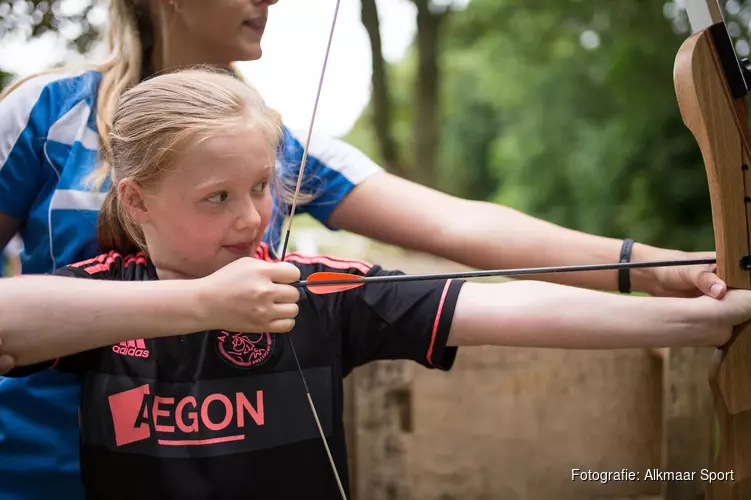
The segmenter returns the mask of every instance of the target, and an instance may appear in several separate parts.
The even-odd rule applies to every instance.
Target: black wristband
[[[620,293],[630,294],[631,290],[630,269],[618,269],[618,288]],[[631,253],[634,242],[634,239],[625,239],[622,244],[619,261],[621,263],[628,263],[631,259]]]

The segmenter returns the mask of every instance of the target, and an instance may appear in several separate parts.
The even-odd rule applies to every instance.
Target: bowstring
[[[303,152],[295,190],[292,201],[287,228],[281,254],[281,262],[285,261],[293,220],[297,205],[297,201],[301,187],[315,120],[330,52],[341,0],[336,0],[335,8],[320,76],[315,100]],[[346,494],[339,475],[317,412],[305,377],[290,334],[286,337],[306,392],[306,396],[316,424],[341,496],[343,500],[347,500]]]

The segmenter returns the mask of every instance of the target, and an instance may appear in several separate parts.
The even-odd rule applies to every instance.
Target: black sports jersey
[[[457,280],[372,284],[342,293],[326,295],[303,294],[294,330],[288,334],[242,333],[219,330],[153,339],[136,339],[30,367],[35,370],[51,366],[78,374],[82,385],[80,408],[81,470],[88,499],[181,499],[336,499],[340,496],[285,335],[291,336],[346,492],[348,475],[342,414],[343,377],[358,365],[378,359],[411,359],[427,367],[449,370],[455,360],[456,348],[445,346],[461,282]],[[142,281],[158,279],[154,267],[144,254],[125,256],[113,252],[59,270],[54,274],[89,279]],[[400,273],[352,260],[291,253],[286,260],[299,267],[303,278],[317,271],[339,271],[371,276]],[[267,246],[260,246],[255,257],[272,261]],[[27,366],[15,372],[17,376],[31,371]]]

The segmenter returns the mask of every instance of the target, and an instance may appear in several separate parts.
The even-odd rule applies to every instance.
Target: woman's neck
[[[175,40],[173,35],[172,40],[169,39],[165,41],[160,39],[156,39],[151,58],[151,67],[154,73],[162,73],[175,71],[180,69],[202,65],[208,65],[220,69],[230,69],[230,62],[216,60],[210,54],[204,53],[200,49],[200,47],[192,47],[190,42],[185,43],[182,41]]]
[[[221,59],[203,43],[192,36],[180,22],[170,16],[165,10],[160,10],[153,19],[154,39],[149,62],[154,73],[172,72],[184,68],[202,65],[207,65],[221,69],[229,69],[231,61]]]

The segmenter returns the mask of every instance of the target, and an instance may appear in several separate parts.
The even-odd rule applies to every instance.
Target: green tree
[[[496,78],[480,79],[490,84],[479,92],[505,117],[504,130],[495,136],[491,147],[492,167],[503,181],[493,198],[558,223],[596,233],[633,236],[652,243],[694,248],[711,245],[711,228],[707,188],[698,147],[682,123],[676,103],[672,78],[674,56],[686,35],[675,32],[663,14],[663,6],[652,2],[559,2],[538,0],[534,9],[521,2],[476,0],[456,28],[459,41],[493,26],[497,35],[458,49],[453,57],[463,58],[471,51],[482,60],[499,62]]]
[[[85,54],[100,35],[97,21],[103,12],[103,2],[97,2],[93,0],[83,0],[76,2],[68,2],[61,0],[0,0],[0,39],[4,39],[10,35],[27,38],[41,36],[50,32],[60,33],[70,42],[71,48]]]
[[[593,233],[633,237],[656,244],[692,249],[712,248],[713,240],[706,178],[697,144],[680,119],[671,73],[676,52],[689,32],[685,14],[674,3],[535,0],[473,0],[465,11],[455,12],[443,31],[441,61],[444,73],[440,101],[443,116],[433,185],[459,195],[504,203],[545,219]],[[412,143],[412,105],[408,91],[414,83],[415,53],[389,70],[393,107],[391,129],[400,148]],[[377,153],[369,129],[372,110],[368,109],[348,137],[366,150]],[[750,16],[745,6],[726,11],[730,31],[735,32],[738,55],[745,55],[743,34],[739,22]]]

